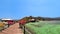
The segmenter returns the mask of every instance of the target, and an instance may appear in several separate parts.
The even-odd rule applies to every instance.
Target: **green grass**
[[[26,24],[26,27],[30,27],[28,28],[37,34],[60,34],[60,24],[54,24],[50,23],[52,24],[45,22],[38,22],[34,23],[30,23]]]

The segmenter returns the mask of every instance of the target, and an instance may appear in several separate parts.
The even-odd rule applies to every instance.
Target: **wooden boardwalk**
[[[16,24],[10,26],[10,27],[6,29],[1,32],[0,33],[1,34],[23,34],[23,33],[22,29],[19,28],[19,24],[18,23],[14,23]]]

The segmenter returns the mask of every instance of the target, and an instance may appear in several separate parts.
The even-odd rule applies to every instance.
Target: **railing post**
[[[25,34],[25,24],[24,26],[24,34]]]

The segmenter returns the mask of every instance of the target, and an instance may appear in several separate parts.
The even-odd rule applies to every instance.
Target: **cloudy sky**
[[[19,19],[25,16],[30,16],[30,15],[34,16],[38,16],[49,17],[60,17],[60,0],[0,0],[0,18],[8,18]]]

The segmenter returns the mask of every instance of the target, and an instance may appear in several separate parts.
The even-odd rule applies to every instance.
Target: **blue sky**
[[[19,19],[25,16],[30,16],[30,15],[34,16],[38,16],[49,17],[60,17],[60,0],[0,0],[0,18],[8,18]]]

